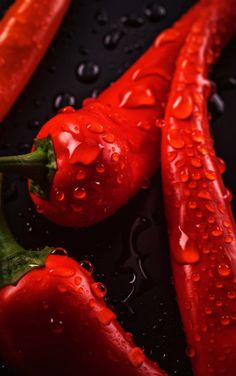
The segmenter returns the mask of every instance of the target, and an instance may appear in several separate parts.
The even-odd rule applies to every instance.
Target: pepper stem
[[[48,195],[50,188],[51,181],[57,168],[56,159],[54,150],[52,142],[50,137],[35,140],[34,144],[35,146],[35,151],[24,155],[0,157],[0,171],[5,173],[6,172],[11,172],[30,179],[30,191],[34,193],[40,197],[46,199]]]
[[[0,288],[7,285],[12,284],[16,284],[21,277],[33,269],[44,266],[45,260],[52,250],[52,248],[46,247],[44,249],[36,251],[27,251],[17,243],[12,234],[7,224],[3,211],[3,196],[2,192],[3,180],[3,176],[0,172]]]

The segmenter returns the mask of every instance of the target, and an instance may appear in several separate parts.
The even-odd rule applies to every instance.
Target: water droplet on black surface
[[[220,96],[216,93],[214,93],[210,98],[208,102],[209,113],[210,112],[212,116],[213,121],[215,119],[216,119],[221,116],[224,112],[225,107],[224,102]]]
[[[144,11],[147,18],[152,21],[155,22],[161,21],[166,16],[167,12],[165,8],[161,5],[155,2],[152,2],[148,4]]]
[[[121,22],[126,26],[136,28],[141,27],[143,25],[144,21],[142,17],[134,14],[130,14],[132,15],[125,16],[121,18]]]
[[[58,95],[57,95],[54,100],[53,105],[55,109],[55,110],[59,111],[58,110],[65,107],[70,106],[74,107],[76,104],[76,97],[73,95],[69,93],[63,93]]]
[[[103,25],[107,24],[108,20],[108,16],[105,10],[101,10],[97,11],[97,12],[95,17],[98,24]]]
[[[112,50],[116,48],[120,40],[124,34],[121,30],[116,30],[118,29],[111,31],[106,34],[105,34],[104,38],[103,43],[106,49]]]
[[[90,62],[83,62],[81,63],[80,63],[77,69],[77,75],[80,81],[84,83],[92,83],[96,81],[100,73],[100,69],[98,65],[96,63]]]
[[[88,56],[89,53],[88,48],[87,50],[84,46],[80,46],[79,49],[79,53],[84,56]]]

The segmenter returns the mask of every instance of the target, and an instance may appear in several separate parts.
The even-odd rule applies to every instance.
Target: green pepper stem
[[[0,171],[5,173],[6,172],[11,172],[21,176],[26,177],[33,180],[33,181],[38,182],[42,181],[47,173],[47,152],[41,149],[37,149],[31,153],[21,155],[13,156],[5,156],[0,158]]]
[[[46,199],[48,198],[48,193],[50,192],[51,182],[53,178],[54,174],[57,169],[56,157],[55,154],[52,141],[50,137],[47,137],[43,139],[37,139],[34,143],[35,147],[35,151],[27,154],[16,156],[5,156],[0,158],[0,171],[5,173],[6,172],[11,172],[30,179],[30,190],[41,198]]]
[[[3,176],[0,172],[0,288],[10,284],[15,284],[27,273],[36,268],[41,267],[45,265],[45,260],[52,250],[52,248],[46,247],[44,249],[36,251],[27,251],[17,243],[12,234],[8,226],[4,215],[3,208],[3,195],[2,191],[3,181]]]

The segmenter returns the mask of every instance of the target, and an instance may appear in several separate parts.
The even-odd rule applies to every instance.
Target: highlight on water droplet
[[[65,199],[65,195],[63,191],[57,190],[55,190],[55,194],[56,200],[61,202],[62,201]]]
[[[76,187],[73,192],[73,197],[79,200],[85,200],[87,196],[87,192],[86,192],[85,188],[81,187]]]
[[[105,285],[103,283],[99,282],[95,282],[93,283],[92,283],[90,287],[92,292],[96,297],[101,298],[105,297],[106,293],[107,293],[107,289]]]
[[[84,269],[90,274],[92,274],[94,271],[94,267],[92,263],[88,260],[83,260],[79,262],[80,266]]]
[[[193,109],[193,102],[191,96],[187,93],[183,92],[183,93],[177,95],[172,106],[172,115],[177,119],[183,120],[188,118],[192,115]]]
[[[156,102],[156,99],[151,89],[143,85],[138,85],[138,84],[131,89],[133,90],[130,90],[124,93],[121,97],[120,107],[128,108],[132,108],[147,107],[154,106]]]
[[[52,317],[50,320],[50,328],[53,333],[57,334],[61,334],[64,330],[64,324],[62,320],[58,319]]]
[[[90,164],[96,160],[100,154],[102,150],[101,146],[97,144],[86,142],[82,142],[84,143],[79,144],[74,151],[70,159],[70,163],[72,164],[81,163],[85,165],[89,165]]]
[[[137,127],[142,130],[145,131],[147,131],[151,129],[151,125],[148,121],[142,120],[144,121],[140,121],[137,123]]]
[[[180,264],[194,264],[198,262],[200,258],[200,255],[199,250],[197,246],[197,243],[192,239],[182,230],[180,226],[179,225],[179,230],[176,241],[178,241],[179,247],[176,247],[175,251],[174,252],[174,257],[176,261]]]
[[[104,126],[101,124],[97,122],[93,122],[87,125],[87,129],[91,131],[93,133],[95,133],[100,134],[104,132]]]
[[[219,275],[223,277],[226,277],[230,275],[231,273],[231,269],[229,265],[225,263],[220,263],[219,265],[218,263],[217,270]]]
[[[57,247],[53,249],[50,253],[54,255],[67,256],[68,254],[67,250],[61,247]]]

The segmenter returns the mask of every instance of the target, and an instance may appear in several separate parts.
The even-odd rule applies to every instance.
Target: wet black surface
[[[66,248],[72,256],[79,260],[87,258],[95,265],[95,278],[105,283],[108,288],[108,301],[116,310],[120,321],[129,332],[133,332],[136,343],[145,349],[146,354],[156,361],[171,375],[192,376],[189,361],[185,355],[185,342],[171,278],[165,222],[162,205],[160,177],[158,173],[152,180],[149,188],[141,192],[114,216],[91,228],[78,230],[61,228],[52,224],[36,213],[29,199],[25,182],[13,176],[8,177],[5,194],[7,218],[15,235],[22,245],[29,248],[51,245]],[[0,154],[23,153],[30,149],[34,137],[44,122],[56,113],[59,107],[73,102],[77,108],[85,97],[95,95],[121,74],[149,46],[156,35],[181,15],[194,1],[187,0],[152,2],[145,0],[122,0],[118,1],[100,0],[74,0],[60,31],[35,75],[0,129]],[[236,177],[235,170],[236,150],[235,146],[236,132],[235,122],[236,114],[235,100],[236,96],[235,80],[236,74],[236,40],[226,49],[212,76],[219,88],[219,94],[225,104],[225,109],[219,108],[219,98],[212,98],[211,109],[214,115],[213,132],[218,153],[226,162],[228,169],[224,176],[226,184],[236,194]],[[78,75],[78,66],[85,67],[87,76],[94,76],[82,81]],[[10,376],[5,366],[0,363],[0,375]],[[5,9],[9,1],[1,0],[0,13]],[[98,67],[95,77],[92,64]],[[165,11],[157,8],[157,4],[164,6]],[[236,207],[236,198],[232,203]]]

